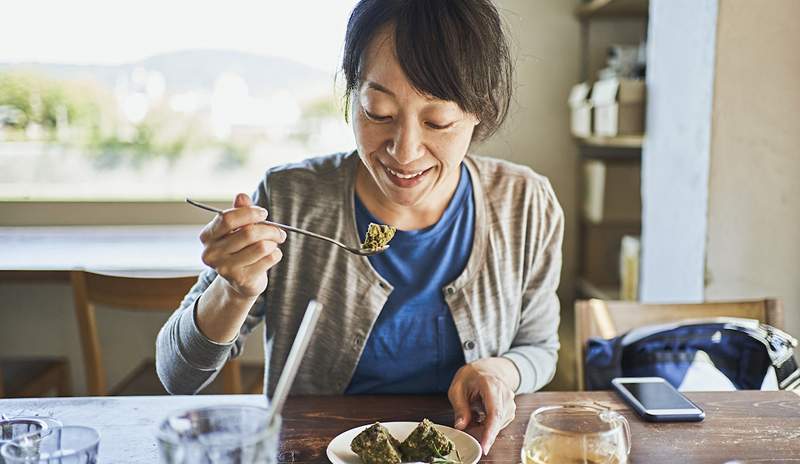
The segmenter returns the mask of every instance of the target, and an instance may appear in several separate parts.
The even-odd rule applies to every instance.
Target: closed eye
[[[368,111],[367,110],[362,108],[364,113],[367,118],[373,121],[379,122],[383,122],[387,121],[391,119],[391,116],[382,116],[373,114]]]
[[[452,127],[454,124],[454,122],[449,124],[441,125],[430,122],[426,122],[425,124],[430,128],[436,130],[443,130]]]

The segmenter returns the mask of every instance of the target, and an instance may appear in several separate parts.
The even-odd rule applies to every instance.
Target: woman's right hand
[[[282,253],[278,246],[286,240],[286,232],[277,227],[260,223],[268,217],[265,208],[254,206],[248,195],[240,193],[235,198],[233,208],[225,210],[205,226],[200,235],[200,239],[204,246],[202,257],[204,263],[215,270],[223,280],[227,291],[233,292],[231,296],[243,298],[255,298],[267,289],[267,271],[282,259]]]

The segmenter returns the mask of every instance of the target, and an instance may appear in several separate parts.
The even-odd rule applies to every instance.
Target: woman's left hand
[[[514,419],[516,407],[514,390],[519,382],[519,373],[511,360],[504,358],[485,358],[466,365],[459,369],[454,377],[448,392],[448,397],[454,409],[455,421],[455,428],[463,430],[472,422],[479,422],[471,406],[474,405],[482,409],[486,416],[482,423],[483,430],[480,442],[485,456],[489,451],[499,432]]]

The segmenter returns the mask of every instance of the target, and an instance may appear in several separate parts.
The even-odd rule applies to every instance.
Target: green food
[[[402,458],[399,449],[400,443],[379,423],[375,423],[356,436],[351,443],[351,450],[358,455],[365,464],[398,464],[402,462]]]
[[[382,225],[371,223],[370,222],[364,242],[361,246],[362,249],[375,250],[379,250],[386,247],[395,234],[397,228],[387,225]]]
[[[425,418],[399,446],[405,461],[414,461],[433,462],[437,459],[443,459],[453,451],[454,445],[446,436],[435,428],[432,422]]]
[[[361,459],[366,464],[398,464],[402,462],[425,462],[433,464],[461,464],[461,458],[457,450],[455,459],[448,457],[454,450],[454,443],[435,428],[434,424],[427,419],[423,419],[405,440],[401,443],[390,434],[388,430],[379,423],[375,423],[356,436],[351,443],[351,448]]]

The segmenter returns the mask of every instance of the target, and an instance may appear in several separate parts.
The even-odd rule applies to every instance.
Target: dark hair
[[[351,93],[360,87],[363,55],[377,31],[386,25],[394,25],[395,51],[402,69],[414,88],[422,94],[457,103],[463,111],[476,115],[480,121],[473,135],[473,140],[485,140],[499,128],[507,116],[512,94],[513,66],[501,19],[497,10],[490,0],[361,0],[352,11],[347,27],[343,57],[342,68],[346,81],[345,114],[349,112]]]

